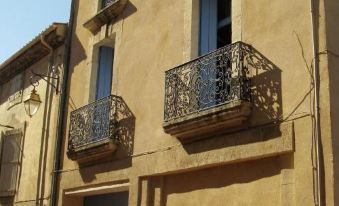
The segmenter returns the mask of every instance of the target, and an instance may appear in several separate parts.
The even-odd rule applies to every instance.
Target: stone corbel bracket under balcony
[[[80,164],[85,163],[92,162],[105,158],[112,156],[115,151],[116,151],[118,147],[116,142],[111,139],[106,139],[96,144],[91,144],[85,147],[80,148],[72,151],[68,151],[68,157],[72,160],[76,161]]]
[[[164,123],[163,126],[165,132],[177,137],[178,139],[185,140],[197,139],[204,138],[215,135],[224,133],[227,131],[229,132],[231,128],[235,129],[243,126],[248,119],[251,114],[252,105],[248,102],[241,101],[237,101],[228,104],[206,110],[201,112],[188,115],[182,118],[172,120]]]
[[[89,29],[93,34],[97,32],[102,26],[108,23],[120,14],[121,14],[126,5],[128,1],[129,0],[116,0],[112,2],[112,3],[101,10],[93,17],[87,21],[83,24],[85,28]]]

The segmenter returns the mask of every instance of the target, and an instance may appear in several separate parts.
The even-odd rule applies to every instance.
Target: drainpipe
[[[49,59],[48,72],[52,72],[52,73],[56,72],[54,66],[53,67],[54,63],[54,55],[55,51],[50,44],[47,43],[49,42],[46,42],[45,36],[41,35],[40,37],[41,41],[41,43],[45,46],[50,50],[50,54],[51,54]],[[58,94],[59,83],[59,79],[57,79],[57,82],[55,88],[56,86],[55,90],[56,88],[56,94]]]
[[[66,116],[65,111],[67,104],[67,92],[68,76],[70,65],[70,61],[71,47],[73,30],[74,12],[74,8],[75,0],[72,0],[68,27],[67,36],[65,44],[64,57],[64,68],[63,79],[60,98],[59,101],[59,108],[57,124],[57,132],[55,142],[55,150],[53,163],[53,167],[51,187],[51,193],[50,206],[57,206],[58,187],[58,183],[60,167],[62,148],[63,137],[64,131],[64,120]]]
[[[322,187],[323,189],[322,169],[321,169],[323,164],[321,156],[321,143],[320,122],[319,99],[319,67],[318,50],[316,44],[317,39],[318,41],[317,34],[317,28],[316,19],[317,17],[315,11],[315,0],[311,0],[311,7],[312,29],[312,37],[313,57],[314,61],[313,72],[314,90],[315,89],[314,93],[315,97],[314,101],[314,107],[315,115],[314,113],[315,129],[315,140],[316,154],[317,176],[317,194],[318,206],[322,206],[323,204],[323,192]]]
[[[49,63],[48,69],[49,67],[49,69],[53,67],[52,66],[54,62],[54,57],[53,59],[54,55],[53,56],[54,52],[54,49],[46,42],[45,37],[46,36],[40,35],[40,39],[42,44],[48,48],[50,52]]]
[[[48,72],[50,72],[52,68],[52,72],[54,68],[53,69],[54,59],[54,53],[55,51],[50,44],[49,45],[47,41],[46,43],[45,37],[47,36],[41,35],[40,34],[40,39],[42,44],[49,49],[50,57],[49,55],[48,68]],[[58,89],[58,85],[56,89],[57,91]],[[47,91],[46,93],[46,98],[47,96]],[[49,76],[48,74],[47,76]]]
[[[45,154],[46,156],[46,151],[44,151],[44,142],[47,141],[46,138],[46,123],[44,119],[43,123],[41,141],[39,167],[38,176],[38,180],[37,185],[38,183],[38,188],[36,196],[37,200],[36,201],[37,205],[42,205],[40,201],[43,201],[42,192],[42,185],[44,184],[43,179],[43,175],[45,175],[41,172],[44,171],[41,167],[43,167],[43,159]],[[47,41],[46,43],[46,36],[42,35],[40,35],[40,40],[43,45],[48,48],[49,52],[48,68],[47,72],[48,72],[47,76],[48,76],[52,69],[53,71],[54,59],[54,55],[55,51]],[[47,86],[45,94],[45,105],[43,115],[45,118],[48,112],[47,109],[48,100],[50,96],[49,84],[47,84]],[[50,79],[49,76],[47,80],[47,81]]]

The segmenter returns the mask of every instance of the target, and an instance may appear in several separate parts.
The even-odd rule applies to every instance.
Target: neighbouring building
[[[69,60],[65,61],[66,104],[59,105],[62,112],[61,131],[62,139],[53,134],[54,109],[41,108],[31,119],[24,115],[23,107],[17,105],[8,110],[9,89],[10,81],[1,86],[2,99],[0,122],[17,128],[26,121],[25,128],[22,160],[18,170],[21,176],[14,202],[42,198],[42,194],[48,195],[50,171],[57,182],[52,188],[51,206],[197,206],[227,206],[250,205],[270,206],[339,205],[339,143],[338,134],[339,100],[337,83],[339,78],[339,0],[162,0],[73,0],[70,17],[67,56]],[[55,142],[48,143],[48,137],[55,137],[56,155],[54,172],[49,163],[52,157],[43,155]],[[45,88],[42,81],[37,88],[39,94],[49,91],[54,98],[54,92]],[[47,56],[38,62],[45,65],[41,72],[47,72]],[[23,92],[28,94],[32,88],[26,80]],[[47,119],[43,115],[51,116],[50,123],[42,121]],[[2,156],[2,168],[7,159]],[[40,181],[39,174],[45,174]]]
[[[0,65],[0,176],[0,206],[27,205],[45,205],[49,203],[51,191],[51,181],[53,173],[53,164],[55,156],[55,144],[56,128],[59,111],[60,90],[58,82],[62,81],[63,77],[64,42],[66,35],[67,25],[62,23],[54,23],[50,26],[11,57]]]

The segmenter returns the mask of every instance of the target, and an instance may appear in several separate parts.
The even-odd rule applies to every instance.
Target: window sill
[[[122,12],[127,3],[128,0],[116,0],[116,1],[112,3],[98,12],[95,16],[90,19],[83,24],[85,28],[89,29],[92,33],[96,33],[101,27],[102,26],[108,23]]]

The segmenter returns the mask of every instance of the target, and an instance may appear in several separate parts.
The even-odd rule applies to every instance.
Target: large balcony
[[[229,131],[228,128],[234,128],[241,127],[251,114],[251,96],[250,71],[247,66],[248,65],[250,46],[242,42],[238,42],[219,49],[203,56],[167,71],[165,75],[165,89],[164,120],[163,127],[166,132],[181,139],[202,138],[212,135]]]
[[[133,115],[121,97],[117,96],[111,95],[75,110],[70,113],[70,124],[68,146],[68,153],[69,158],[81,162],[85,162],[88,160],[97,159],[112,155],[113,152],[117,149],[118,145],[123,147],[127,145],[127,149],[130,149],[134,131],[134,117]],[[127,126],[126,122],[131,123]]]

